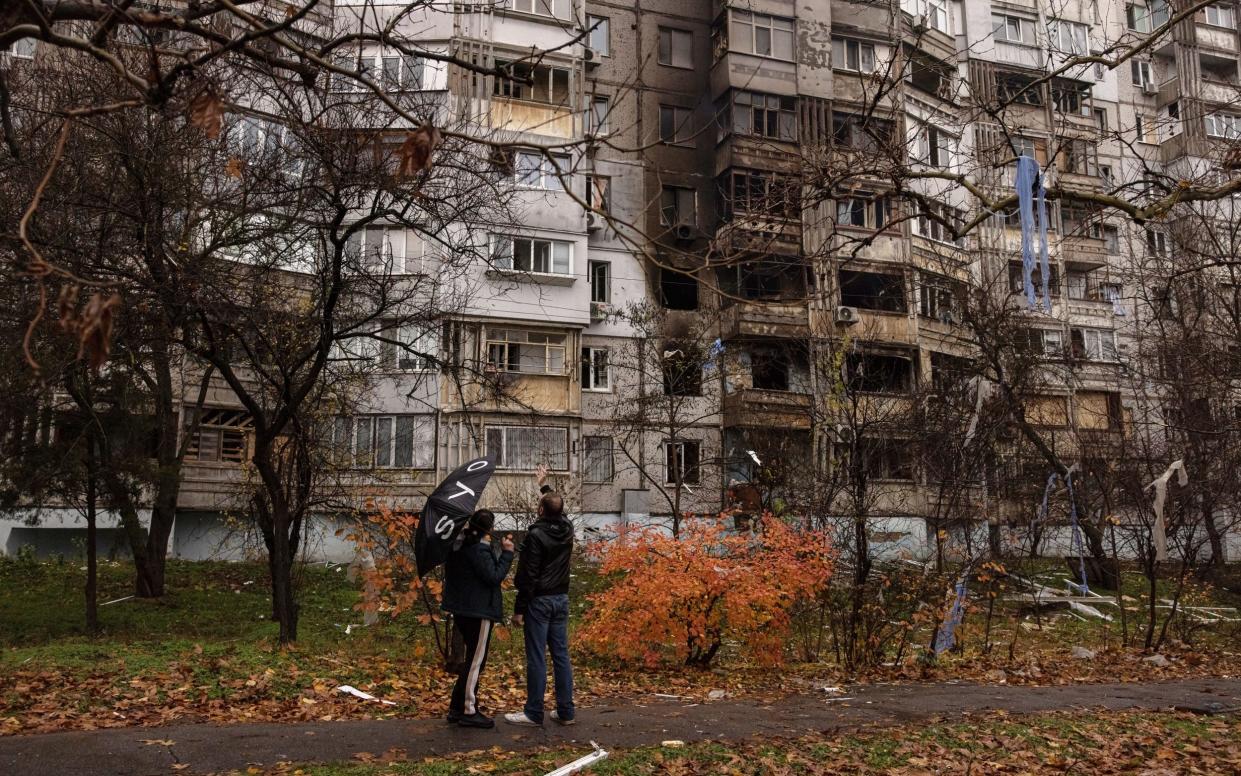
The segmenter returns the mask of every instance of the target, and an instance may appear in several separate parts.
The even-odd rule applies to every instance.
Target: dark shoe
[[[450,724],[455,724],[459,723],[463,715],[461,712],[457,712],[452,710],[449,710],[446,716],[446,721]]]
[[[457,724],[462,727],[467,727],[485,729],[490,729],[496,727],[493,719],[477,712],[471,715],[463,715],[457,720]]]
[[[567,726],[576,724],[575,718],[562,718],[557,710],[551,710],[550,715],[551,719],[559,724]]]

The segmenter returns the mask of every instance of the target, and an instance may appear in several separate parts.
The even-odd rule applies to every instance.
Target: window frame
[[[676,105],[661,103],[658,107],[658,123],[657,127],[659,142],[668,145],[692,147],[696,144],[696,134],[693,127],[694,109]],[[665,113],[670,114],[671,128],[672,132],[671,137],[665,135]],[[682,136],[682,132],[688,127],[688,133]]]
[[[360,269],[371,270],[382,267],[391,275],[412,275],[423,274],[428,253],[426,236],[416,230],[396,225],[372,224],[354,231],[346,240],[345,250],[350,257],[358,263]],[[418,242],[414,253],[410,252],[410,239],[411,233]],[[394,234],[400,234],[400,251],[396,247]],[[395,266],[398,254],[400,255],[400,270]],[[377,234],[379,242],[373,245],[372,240]],[[375,251],[374,259],[369,255],[371,251]]]
[[[889,197],[882,195],[865,192],[853,192],[852,196],[832,198],[835,205],[835,215],[833,222],[837,228],[858,229],[881,231],[887,228],[891,222],[891,205]],[[849,220],[841,222],[841,212],[848,212]],[[861,214],[862,223],[856,223],[857,214]]]
[[[878,53],[876,45],[872,42],[850,37],[833,35],[831,39],[832,47],[832,69],[841,71],[857,73],[865,75],[873,74],[878,69]],[[869,67],[864,66],[865,50],[869,48]],[[850,58],[851,48],[854,55],[852,59],[856,60],[856,66],[850,64]],[[842,55],[838,63],[837,59],[838,47]]]
[[[379,334],[386,340],[379,343],[378,363],[385,372],[427,372],[437,370],[440,346],[440,331],[437,325],[408,322],[401,325],[390,319],[384,322]]]
[[[507,0],[504,5],[504,10],[544,18],[566,20],[571,20],[573,13],[573,3],[569,0]],[[562,15],[556,13],[556,4],[563,4]],[[520,4],[527,7],[518,7]]]
[[[701,459],[702,445],[701,440],[673,438],[664,441],[665,485],[698,485],[701,481]],[[694,450],[692,466],[687,464],[687,457],[686,452],[690,449]]]
[[[564,440],[563,454],[556,452],[556,456],[563,455],[563,465],[557,466],[554,460],[548,464],[550,471],[568,472],[570,464],[569,427],[544,425],[540,426],[496,424],[484,426],[484,446],[488,455],[492,455],[492,432],[499,432],[500,446],[500,454],[494,457],[496,470],[523,472],[537,470],[538,463],[528,467],[508,464],[510,442],[508,434],[518,431],[527,431],[544,432],[553,431],[562,433]]]
[[[796,97],[789,95],[779,95],[743,89],[732,89],[729,94],[728,106],[731,112],[726,125],[733,134],[748,137],[760,137],[770,141],[798,142],[798,117]],[[771,126],[774,116],[775,134],[765,131]]]
[[[743,54],[773,59],[780,61],[795,62],[797,53],[795,20],[789,18],[733,8],[729,8],[727,17],[728,31],[728,50]],[[777,53],[777,36],[783,41],[787,37],[788,52],[787,57]],[[737,34],[741,28],[749,28],[747,48],[739,47],[741,36]],[[768,53],[760,52],[760,31],[766,31]]]
[[[335,416],[333,420],[332,441],[337,461],[352,469],[369,469],[427,471],[436,469],[437,425],[434,415],[429,413],[395,414],[377,413],[351,416]],[[383,421],[388,421],[386,462],[381,462],[379,447],[381,438],[380,429]],[[369,453],[359,453],[359,430],[366,424]],[[399,447],[402,435],[401,426],[408,422],[408,446],[403,452]],[[347,429],[348,445],[344,447],[340,438],[342,426]],[[408,464],[401,463],[402,452],[408,453]],[[427,459],[420,460],[419,452],[426,452]],[[429,432],[420,437],[418,433],[419,429]]]
[[[605,137],[611,134],[611,107],[610,96],[593,94],[589,96],[589,103],[586,109],[586,133],[599,137]]]
[[[611,176],[598,175],[593,173],[585,175],[586,185],[586,204],[592,211],[604,214],[611,214]]]
[[[610,57],[610,17],[586,14],[587,46],[601,57]],[[602,47],[595,45],[595,37],[602,29],[603,43]]]
[[[484,361],[487,371],[504,372],[513,374],[564,377],[568,366],[567,355],[569,344],[569,336],[563,332],[492,326],[486,326],[484,333]],[[540,345],[543,351],[543,371],[526,371],[521,368],[523,359],[521,349],[525,347],[536,351]],[[553,367],[556,361],[552,354],[559,351],[559,372]],[[541,342],[530,342],[531,336],[550,338]],[[512,358],[514,345],[517,347],[517,359]],[[496,352],[503,352],[502,360],[495,357]],[[551,337],[560,337],[559,343],[551,341]],[[518,368],[511,368],[515,362]],[[502,338],[496,335],[503,334]]]
[[[671,228],[682,224],[697,225],[697,190],[691,186],[669,185],[661,185],[659,206],[660,210],[659,216],[661,225]],[[689,213],[682,212],[686,197],[689,203]],[[671,208],[667,200],[670,195],[673,199]],[[670,213],[675,213],[675,218],[670,217]]]
[[[571,241],[548,238],[497,233],[493,233],[492,260],[496,268],[504,271],[523,272],[535,275],[545,275],[559,277],[572,277],[574,273],[574,262],[575,244]],[[530,243],[530,269],[517,267],[518,251],[518,243]],[[546,261],[546,269],[535,269],[536,247],[542,244],[547,244]],[[557,246],[567,246],[567,254],[564,272],[556,270],[556,256]],[[499,247],[507,242],[507,251]],[[502,266],[506,259],[509,266]]]
[[[572,185],[572,157],[568,154],[551,152],[550,156],[541,151],[534,151],[526,149],[516,149],[513,153],[513,182],[518,189],[549,191],[564,191]],[[523,166],[523,159],[537,161],[537,166]]]
[[[611,268],[612,263],[608,261],[588,259],[588,273],[591,289],[591,302],[596,303],[607,304],[611,302],[612,279]],[[597,279],[601,269],[603,276],[602,284],[604,293],[599,294]],[[596,298],[600,296],[604,298]]]
[[[1070,331],[1070,340],[1074,357],[1080,360],[1099,363],[1117,363],[1118,359],[1116,332],[1111,329],[1092,327],[1072,327]]]
[[[1037,46],[1037,37],[1035,32],[1037,25],[1035,21],[1021,16],[1005,13],[992,12],[992,33],[995,41],[1030,47]],[[1009,37],[1010,28],[1016,26],[1018,38]],[[1002,29],[1003,37],[999,34]]]
[[[657,64],[680,69],[693,69],[693,31],[675,27],[659,25],[657,29]],[[678,40],[685,43],[682,51],[683,57],[676,56],[678,48],[675,44]],[[665,40],[667,40],[667,49],[665,52]]]
[[[1236,15],[1235,6],[1228,3],[1215,3],[1207,6],[1203,9],[1205,17],[1205,24],[1212,26],[1236,31]],[[1220,17],[1221,14],[1226,14],[1229,19],[1225,23]],[[1216,19],[1212,21],[1212,11],[1215,12]]]
[[[1068,56],[1077,56],[1089,54],[1090,26],[1084,23],[1066,19],[1053,18],[1049,20],[1049,36],[1059,52]],[[1065,35],[1068,31],[1069,46],[1065,47]],[[1078,36],[1074,34],[1080,32],[1080,41]]]
[[[594,434],[582,436],[581,475],[583,483],[612,483],[615,478],[615,442],[612,436]],[[593,479],[594,474],[591,470],[590,461],[597,456],[602,460],[606,460],[607,473],[605,477]],[[602,458],[602,450],[592,450],[590,440],[606,440],[606,459]]]
[[[580,383],[582,392],[601,393],[609,393],[613,392],[612,369],[610,358],[610,348],[595,346],[581,346]],[[604,379],[601,385],[599,380],[601,374]]]

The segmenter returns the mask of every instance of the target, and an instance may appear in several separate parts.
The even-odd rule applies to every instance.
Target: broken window
[[[665,396],[702,396],[702,370],[703,358],[699,349],[689,344],[671,341],[664,345],[664,351],[660,354]]]
[[[731,169],[718,178],[720,191],[724,199],[724,214],[727,219],[738,213],[742,213],[791,220],[801,218],[801,179],[797,177],[763,170],[743,169]]]
[[[674,440],[665,442],[666,484],[673,485],[686,483],[691,484],[697,484],[700,479],[699,467],[700,463],[700,443],[696,440]]]
[[[511,73],[511,78],[496,76],[493,95],[512,99],[561,106],[569,106],[571,98],[571,74],[570,69],[520,62],[496,60],[496,69]]]
[[[1018,262],[1010,262],[1009,269],[1010,291],[1015,294],[1024,294],[1023,265]],[[1049,265],[1050,275],[1049,292],[1052,297],[1058,297],[1060,293],[1060,284],[1059,269],[1055,263]],[[1037,262],[1032,272],[1032,283],[1037,296],[1043,293],[1041,263]]]
[[[790,390],[790,377],[791,363],[789,351],[785,348],[774,346],[754,346],[750,351],[752,384],[754,388],[763,390],[784,391]]]
[[[839,270],[840,295],[841,305],[864,309],[891,312],[907,312],[907,304],[904,286],[904,280],[901,275],[861,271]]]
[[[1043,86],[1038,77],[1019,73],[1001,72],[996,74],[996,87],[998,99],[1006,104],[1017,104],[1033,106],[1042,106],[1044,102]]]
[[[869,479],[908,481],[914,479],[914,447],[908,439],[865,439],[859,447],[864,462],[863,469]]]
[[[895,124],[891,121],[858,114],[836,112],[832,113],[833,141],[837,147],[873,153],[881,153],[891,148],[893,144]]]
[[[864,393],[906,394],[912,390],[914,381],[914,371],[913,362],[910,356],[870,353],[851,353],[846,358],[846,369],[848,377],[848,387],[850,391]]]
[[[662,305],[667,309],[682,310],[698,310],[698,280],[691,275],[666,268],[660,268],[660,292]]]

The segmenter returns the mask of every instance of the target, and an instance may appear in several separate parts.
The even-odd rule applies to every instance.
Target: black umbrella
[[[450,474],[429,497],[423,509],[414,544],[416,565],[419,577],[424,576],[445,560],[459,532],[475,509],[481,494],[495,470],[494,462],[484,457],[469,462]]]

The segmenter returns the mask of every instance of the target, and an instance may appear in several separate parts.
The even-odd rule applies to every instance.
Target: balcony
[[[1241,97],[1241,84],[1205,79],[1199,80],[1198,91],[1198,97],[1205,102],[1223,105],[1235,105]]]
[[[810,394],[794,392],[744,388],[725,395],[723,403],[724,426],[733,427],[768,427],[805,430],[811,428],[812,412],[812,398]]]
[[[493,127],[516,132],[524,132],[565,139],[573,139],[575,119],[573,111],[565,107],[502,97],[494,97],[491,101],[490,119]]]
[[[727,253],[739,253],[743,252],[796,254],[800,251],[802,232],[800,221],[741,212],[731,214],[731,220],[721,223],[714,236],[718,249]]]
[[[810,335],[808,306],[804,303],[788,302],[734,302],[721,310],[723,336],[728,339],[755,337],[806,338]]]
[[[1060,245],[1060,256],[1067,269],[1089,271],[1105,266],[1108,262],[1108,255],[1102,239],[1084,235],[1071,233],[1064,236]]]
[[[1046,64],[1046,58],[1042,49],[1038,47],[1025,45],[1003,41],[995,41],[994,46],[995,60],[1001,63],[1016,65],[1025,68],[1036,70],[1042,70]]]

